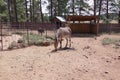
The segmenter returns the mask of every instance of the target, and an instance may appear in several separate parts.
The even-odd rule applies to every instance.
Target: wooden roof
[[[98,16],[82,16],[74,15],[70,15],[68,16],[67,17],[67,21],[86,21],[97,20],[98,18]]]
[[[51,20],[53,21],[64,22],[66,22],[66,19],[60,16],[56,16]]]
[[[57,16],[55,17],[62,22],[66,22],[66,21],[63,17]]]

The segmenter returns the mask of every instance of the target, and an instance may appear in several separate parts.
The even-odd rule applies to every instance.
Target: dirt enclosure
[[[119,38],[120,40],[120,34],[114,35],[110,34],[112,35],[101,35],[97,37],[81,37],[78,35],[72,37],[72,47],[69,49],[60,49],[56,52],[53,51],[54,49],[53,45],[47,47],[33,46],[25,48],[15,50],[7,51],[1,51],[0,54],[0,80],[120,80],[120,46],[115,47],[115,45],[111,44],[112,45],[107,45],[103,46],[102,44],[102,40],[106,37],[113,38]]]

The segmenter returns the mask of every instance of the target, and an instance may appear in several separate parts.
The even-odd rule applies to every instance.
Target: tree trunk
[[[54,12],[54,16],[57,16],[58,15],[57,8],[55,5],[54,9],[55,7]]]
[[[11,6],[11,1],[9,0],[7,0],[8,12],[9,18],[9,22],[12,22],[11,13],[11,9],[10,11],[11,7],[10,4]]]
[[[28,13],[27,4],[27,0],[25,0],[25,4],[26,14],[26,20],[28,23]]]
[[[109,11],[108,7],[109,5],[109,0],[107,0],[107,8],[106,12],[107,24],[106,22],[107,27],[106,27],[108,32],[112,31],[111,30],[109,24],[109,16],[108,9]]]
[[[79,15],[81,15],[81,7],[79,7]]]
[[[94,16],[96,16],[96,0],[94,0]],[[96,20],[93,21],[96,23]]]
[[[118,20],[119,25],[120,23],[120,1],[118,2],[119,4],[119,9]]]
[[[73,14],[73,16],[75,11],[74,10],[74,2],[75,4],[74,0],[72,0],[73,5],[72,6]]]
[[[94,0],[94,16],[96,16],[96,0]]]
[[[15,18],[15,22],[18,22],[17,11],[16,0],[13,0],[14,8]]]
[[[99,17],[98,22],[99,24],[101,12],[102,0],[100,0],[99,9]]]
[[[40,1],[39,4],[40,11],[41,19],[42,24],[44,22],[42,10],[41,0],[38,1]]]
[[[107,0],[107,9],[106,14],[106,18],[109,19],[109,16],[108,13],[109,15],[108,11],[108,7],[109,3],[108,5],[109,0]]]
[[[119,12],[119,25],[120,23],[120,10]]]
[[[32,1],[30,0],[30,20],[32,23]]]
[[[60,6],[59,0],[56,2],[58,2],[57,7],[58,5],[57,13],[58,11],[57,15],[60,16],[60,8],[59,4]]]
[[[53,11],[52,13],[53,5],[52,0],[51,1],[51,17],[50,21],[53,17]]]
[[[34,0],[32,0],[32,21],[35,22],[35,16],[34,18],[35,12],[34,8],[35,4],[34,6]]]

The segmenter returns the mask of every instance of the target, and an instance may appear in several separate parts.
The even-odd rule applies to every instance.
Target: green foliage
[[[25,8],[25,0],[16,0],[17,12],[18,21],[21,22],[25,22],[26,21]]]
[[[109,38],[104,38],[103,41],[104,42],[101,44],[106,45],[113,43],[113,41]]]
[[[44,16],[44,22],[49,22],[49,16]]]
[[[8,19],[7,8],[7,4],[5,0],[0,0],[0,21],[7,21]]]
[[[54,15],[53,16],[59,15],[60,16],[64,14],[67,14],[68,13],[68,9],[66,8],[67,6],[67,4],[69,0],[52,0],[52,7],[53,11],[52,9]],[[51,12],[50,8],[51,10],[51,4],[49,4],[47,7],[47,8],[49,11],[50,12]],[[48,0],[48,2],[51,3],[51,0]]]
[[[18,42],[13,41],[9,46],[8,48],[9,50],[21,48],[27,47],[27,45],[23,39],[19,39]]]
[[[16,31],[18,32],[13,32],[12,34],[22,35],[26,33],[20,32]]]
[[[32,41],[37,41],[41,40],[44,41],[45,39],[45,37],[41,36],[42,35],[30,33],[29,36],[29,40]],[[25,36],[27,36],[26,34]]]
[[[90,4],[86,2],[89,0],[74,0],[74,4],[72,1],[73,0],[52,0],[52,10],[53,14],[52,14],[53,16],[60,15],[58,16],[65,15],[70,15],[68,14],[72,12],[73,5],[74,6],[75,14],[82,14],[82,12],[90,14],[90,11],[93,11],[93,8],[88,5]],[[25,0],[16,0],[16,5],[15,3],[16,7],[17,17],[19,22],[25,22],[26,20],[38,22],[41,22],[42,19],[41,14],[43,14],[42,11],[41,9],[40,11],[40,3],[42,4],[42,8],[47,2],[47,0],[39,2],[41,1],[39,0],[31,0],[32,1],[31,4],[31,9],[30,6],[30,0],[27,0],[28,2],[27,8],[29,15],[28,13],[28,17],[26,17],[26,9]],[[5,21],[5,22],[8,21],[9,17],[8,5],[8,1],[12,1],[11,5],[9,6],[12,8],[9,8],[11,12],[11,16],[14,22],[15,16],[14,0],[0,0],[0,20]],[[118,0],[109,0],[109,11],[111,12],[115,12],[116,14],[118,10],[119,12],[120,6],[120,1]],[[48,4],[49,3],[47,7],[50,14],[51,11],[50,8],[51,10],[51,0],[48,0]],[[44,16],[44,14],[43,17],[45,22],[49,22],[49,15]],[[100,11],[99,10],[99,1],[101,0],[97,0],[96,2],[97,4],[97,8],[96,12]],[[102,12],[106,13],[106,8],[107,7],[103,6],[102,7],[101,13]],[[108,24],[109,20],[104,17],[101,19],[104,19]],[[103,1],[102,5],[106,5],[106,0],[103,0]],[[118,16],[115,15],[113,19],[118,19]],[[108,15],[111,16],[113,15]],[[31,11],[31,15],[30,13]]]
[[[30,33],[29,36],[29,45],[33,45],[42,46],[49,45],[53,43],[53,37],[47,36],[49,37],[46,37],[50,39],[48,40],[47,41],[45,36],[40,36],[42,35]],[[27,34],[24,34],[23,37],[24,42],[27,43],[28,38]]]
[[[113,44],[120,43],[120,39],[112,39],[107,37],[103,39],[102,44],[105,45]]]
[[[111,20],[109,18],[108,20],[104,14],[101,18],[105,23],[109,23]]]
[[[43,46],[48,46],[52,44],[53,44],[54,40],[54,38],[50,36],[44,37],[46,36],[40,36],[42,35],[30,33],[29,36],[29,45]],[[28,43],[28,38],[27,34],[21,34],[21,36],[24,36],[17,41],[18,42],[13,41],[9,46],[8,49],[10,50],[14,49],[23,48],[29,46],[27,45]],[[47,39],[46,40],[46,38],[47,38]]]
[[[15,48],[17,48],[17,42],[13,41],[9,46],[8,49],[11,50]]]

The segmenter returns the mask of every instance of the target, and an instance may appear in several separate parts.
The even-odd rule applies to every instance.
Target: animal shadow
[[[75,50],[75,48],[63,47],[65,48],[60,48],[56,50],[52,50],[51,52],[54,52],[67,50]]]

